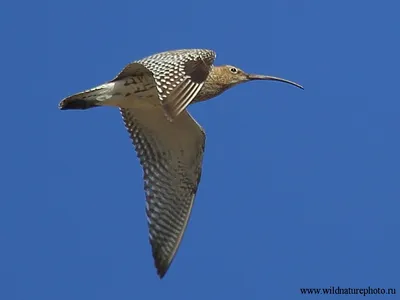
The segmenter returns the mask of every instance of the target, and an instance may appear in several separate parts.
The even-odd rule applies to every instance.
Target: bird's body
[[[186,49],[159,53],[129,64],[112,80],[95,88],[67,97],[59,103],[60,109],[84,109],[100,106],[112,106],[119,107],[123,120],[132,140],[144,172],[146,200],[146,211],[148,219],[150,241],[157,271],[161,278],[165,275],[178,249],[189,218],[201,175],[202,162],[205,144],[205,132],[186,110],[188,105],[213,98],[235,85],[249,80],[262,79],[282,81],[301,87],[293,82],[274,77],[248,74],[233,66],[212,66],[216,55],[213,50],[197,49]]]

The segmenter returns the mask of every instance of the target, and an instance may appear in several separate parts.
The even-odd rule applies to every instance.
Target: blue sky
[[[69,0],[43,3],[7,3],[8,8],[0,13],[5,25],[0,30],[5,41],[2,60],[3,104],[1,123],[3,130],[2,164],[3,184],[0,206],[0,299],[58,299],[303,299],[299,288],[323,288],[332,286],[396,288],[399,293],[400,127],[400,105],[398,87],[400,60],[398,1],[310,1],[293,0],[255,1],[168,1],[162,2]],[[216,64],[233,64],[249,72],[280,76],[304,84],[304,91],[277,82],[253,82],[236,87],[211,101],[192,106],[189,110],[206,131],[207,139],[203,173],[191,220],[178,254],[165,278],[160,281],[156,275],[148,242],[141,168],[117,109],[106,108],[84,111],[59,111],[56,106],[62,98],[111,79],[129,62],[157,52],[180,48],[211,48],[217,52]],[[320,295],[320,299],[333,297]]]

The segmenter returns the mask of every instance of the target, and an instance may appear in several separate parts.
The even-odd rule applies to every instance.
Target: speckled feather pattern
[[[125,67],[115,79],[121,78],[130,73],[132,64],[140,64],[147,68],[152,73],[157,89],[159,98],[165,110],[167,115],[171,120],[181,113],[190,103],[194,99],[201,89],[208,76],[216,56],[215,51],[204,49],[183,49],[163,52],[155,54],[134,62]]]
[[[201,60],[205,62],[207,66],[211,67],[215,59],[216,55],[214,51],[203,49],[190,49],[177,50],[164,52],[152,55],[135,62],[142,64],[154,74],[154,78],[157,85],[157,88],[160,95],[160,100],[164,100],[171,92],[175,88],[184,81],[184,80],[188,75],[185,71],[185,64],[190,61],[196,61]],[[207,76],[203,80],[204,83]],[[201,83],[200,81],[195,83]]]
[[[180,244],[189,218],[201,175],[201,170],[205,141],[205,135],[202,129],[186,110],[171,123],[165,118],[163,110],[159,107],[151,110],[121,109],[123,120],[132,140],[144,172],[144,183],[146,198],[146,211],[148,219],[149,236],[156,268],[160,277],[164,276],[170,265]]]

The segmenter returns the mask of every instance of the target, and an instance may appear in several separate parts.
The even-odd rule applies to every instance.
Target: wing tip
[[[163,279],[167,271],[167,269],[157,269],[157,275],[159,276],[160,280]]]
[[[163,256],[161,251],[159,248],[152,245],[153,251],[152,250],[153,254],[154,264],[157,271],[157,275],[158,275],[160,279],[163,279],[167,272],[171,264],[172,260],[171,258],[167,259],[163,258]]]

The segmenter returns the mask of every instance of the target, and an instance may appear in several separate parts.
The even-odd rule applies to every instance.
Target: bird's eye
[[[231,66],[230,71],[235,74],[238,72],[237,68],[233,67],[232,68]]]

